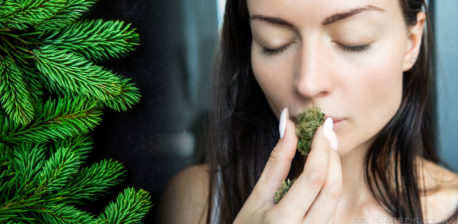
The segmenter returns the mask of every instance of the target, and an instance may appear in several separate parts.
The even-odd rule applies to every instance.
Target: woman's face
[[[288,107],[293,117],[313,105],[319,106],[327,116],[333,117],[335,124],[335,129],[339,143],[339,153],[342,155],[360,146],[366,145],[376,133],[380,131],[394,115],[400,106],[402,94],[403,71],[409,70],[413,66],[412,58],[417,56],[420,43],[423,23],[415,25],[420,33],[415,40],[404,22],[399,0],[247,0],[253,39],[251,52],[252,68],[256,79],[264,92],[273,111],[278,117],[283,107]]]

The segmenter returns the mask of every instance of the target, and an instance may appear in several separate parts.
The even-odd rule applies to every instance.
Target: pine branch
[[[23,143],[14,149],[12,165],[14,169],[15,176],[9,181],[2,183],[0,206],[0,216],[5,219],[0,221],[12,220],[19,221],[30,221],[36,222],[40,215],[35,215],[35,213],[55,213],[52,204],[65,199],[53,194],[68,181],[79,168],[79,160],[71,151],[66,148],[60,148],[45,164],[45,150],[44,145],[34,145],[30,143]],[[56,218],[54,214],[51,218]],[[78,219],[78,216],[73,217]]]
[[[12,164],[13,153],[14,151],[12,148],[4,144],[0,143],[0,192],[5,192],[5,190],[10,185],[9,181],[11,180],[14,175],[14,170]],[[2,201],[6,201],[7,199],[7,195],[1,194],[0,195],[0,202]]]
[[[62,203],[60,204],[52,204],[47,206],[49,209],[41,213],[41,218],[43,222],[39,223],[62,223],[83,224],[87,224],[96,223],[95,216],[86,212],[80,210],[73,206],[70,206]]]
[[[133,188],[126,188],[117,198],[115,202],[111,202],[106,208],[104,212],[99,216],[99,219],[108,224],[121,223],[125,224],[136,223],[140,223],[141,219],[149,210],[151,206],[149,194],[145,191],[140,189],[137,193]]]
[[[0,0],[0,102],[4,111],[0,111],[0,223],[139,223],[151,206],[149,194],[143,190],[136,191],[129,188],[119,195],[116,201],[109,204],[103,213],[98,217],[74,207],[93,200],[107,192],[109,188],[120,183],[126,173],[122,164],[109,159],[81,168],[93,146],[92,139],[86,135],[101,121],[103,105],[118,111],[127,110],[140,101],[140,92],[131,80],[95,64],[97,62],[126,55],[139,44],[139,36],[130,24],[119,21],[106,21],[100,20],[76,22],[97,0]],[[49,96],[57,99],[42,99]]]
[[[54,46],[47,45],[36,52],[37,60],[37,68],[42,73],[44,78],[48,80],[47,85],[55,92],[65,95],[70,95],[79,94],[100,100],[105,105],[117,111],[125,111],[140,101],[140,95],[139,91],[129,79],[115,74],[99,66],[95,65],[90,61],[76,54],[56,49]]]
[[[36,63],[38,70],[42,73],[44,77],[48,79],[52,90],[60,92],[65,91],[68,95],[81,94],[92,98],[96,98],[106,102],[109,98],[120,93],[121,89],[120,84],[120,77],[105,69],[92,63],[86,59],[73,53],[55,49],[53,46],[47,45],[35,51],[37,59]]]
[[[106,106],[116,111],[125,111],[132,108],[133,105],[138,103],[141,99],[141,95],[139,90],[131,81],[130,83],[131,78],[124,78],[124,76],[121,80],[121,90],[120,94],[113,97],[113,99],[108,101],[104,102]]]
[[[80,160],[78,156],[67,148],[59,148],[51,157],[45,164],[42,170],[38,176],[39,176],[41,184],[40,183],[40,188],[45,188],[48,193],[54,193],[62,189],[72,177],[78,170],[80,166]]]
[[[31,100],[33,105],[39,105],[43,103],[43,97],[44,93],[43,89],[45,88],[40,78],[40,74],[36,69],[36,68],[23,65],[17,67],[20,69],[23,74],[24,81],[26,82],[27,87],[30,91]]]
[[[52,153],[56,152],[58,148],[62,148],[66,147],[71,151],[78,155],[81,161],[85,161],[90,151],[92,150],[93,146],[93,142],[91,137],[89,136],[78,135],[70,138],[60,139],[59,139],[52,144],[50,148],[50,152]]]
[[[99,196],[106,192],[108,189],[120,183],[121,179],[125,177],[125,173],[124,166],[120,163],[116,161],[110,160],[103,160],[100,162],[84,168],[76,174],[74,179],[67,184],[61,191],[61,195],[66,198],[66,202],[69,204],[81,204],[85,203],[81,200],[86,200],[93,201],[97,199],[97,196]]]
[[[37,30],[43,31],[56,30],[71,24],[81,17],[82,14],[88,11],[91,6],[97,1],[95,0],[67,0],[64,7],[62,8],[55,14],[51,17],[42,21],[33,27]]]
[[[23,0],[21,1],[6,1],[4,4],[0,5],[0,27],[21,30],[25,30],[38,23],[51,17],[59,11],[59,10],[65,6],[65,0]]]
[[[14,188],[7,191],[12,193],[10,198],[7,200],[15,200],[19,198],[23,197],[32,193],[37,185],[38,178],[37,177],[44,163],[45,156],[45,152],[46,148],[42,145],[38,145],[29,143],[23,143],[14,147],[14,151],[12,163],[12,166],[16,175],[14,177],[14,186],[9,186]],[[10,195],[4,195],[8,197]]]
[[[45,143],[52,139],[53,140],[74,136],[78,134],[87,134],[97,126],[101,120],[102,113],[98,108],[98,102],[90,101],[83,97],[65,97],[54,100],[49,100],[43,105],[38,105],[36,111],[37,117],[27,126],[18,126],[4,116],[0,115],[0,125],[3,129],[0,129],[0,142],[17,143],[24,142]]]
[[[51,34],[44,39],[42,43],[54,45],[56,48],[74,52],[94,61],[101,61],[111,58],[119,58],[126,55],[129,51],[133,50],[135,46],[139,45],[139,36],[131,26],[131,24],[126,24],[122,21],[104,21],[100,19],[98,20],[77,22],[58,31]]]
[[[27,84],[24,82],[23,75],[19,70],[15,63],[8,57],[0,60],[0,100],[5,111],[8,115],[14,122],[26,125],[31,122],[35,114],[33,106],[32,101],[31,95],[27,88]]]

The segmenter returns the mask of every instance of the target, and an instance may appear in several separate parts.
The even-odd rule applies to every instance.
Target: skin
[[[314,1],[304,1],[248,0],[249,16],[260,15],[280,18],[291,23],[291,27],[275,24],[259,19],[252,19],[251,24],[253,37],[252,46],[252,65],[255,76],[265,94],[272,109],[279,116],[282,109],[288,107],[292,118],[310,106],[315,105],[320,106],[325,114],[332,117],[345,120],[339,123],[337,132],[339,143],[339,155],[343,156],[358,147],[365,147],[373,136],[381,130],[397,111],[400,105],[402,94],[402,83],[403,71],[410,69],[412,65],[409,58],[416,57],[420,41],[412,40],[408,37],[408,30],[403,20],[400,7],[397,0],[374,1],[342,1],[336,0]],[[333,13],[366,6],[373,5],[383,10],[368,10],[323,27],[322,20]],[[368,51],[358,52],[344,52],[339,45],[354,46],[370,44]],[[262,48],[276,49],[283,46],[287,46],[283,51],[273,55],[266,54]],[[421,32],[424,20],[418,26]]]
[[[363,168],[364,156],[374,136],[382,129],[398,110],[401,101],[403,72],[409,70],[413,65],[411,59],[418,56],[426,15],[420,12],[415,26],[407,27],[404,22],[398,0],[319,0],[247,0],[253,39],[251,52],[253,72],[275,114],[280,118],[281,111],[285,108],[286,122],[284,134],[275,146],[258,182],[233,223],[394,223],[372,197],[364,177]],[[169,223],[205,223],[208,193],[208,183],[207,164],[187,168],[174,177],[170,183],[163,200],[168,203],[163,211],[174,211],[167,213]],[[336,121],[334,129],[338,139],[338,151],[332,150],[320,127],[317,131],[303,172],[278,205],[273,202],[275,192],[287,176],[297,145],[294,122],[295,116],[313,105],[318,106]],[[439,222],[450,216],[458,204],[458,175],[423,160],[425,172],[420,172],[420,180],[425,179],[426,188],[437,188],[438,192],[422,200],[426,206],[424,213],[429,221]],[[331,15],[357,8],[369,8],[373,8],[324,26],[323,21]],[[343,51],[341,46],[369,45],[366,51],[356,52]],[[263,48],[274,49],[283,48],[278,54],[270,55]],[[275,23],[265,17],[277,18]]]

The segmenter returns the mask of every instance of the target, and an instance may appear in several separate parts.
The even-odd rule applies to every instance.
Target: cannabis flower
[[[305,156],[308,154],[311,148],[313,138],[315,134],[316,130],[324,121],[325,114],[320,111],[322,110],[318,107],[314,106],[298,115],[296,125],[296,134],[298,137],[298,143],[297,148],[300,153]],[[295,179],[292,180],[288,179],[283,182],[279,190],[275,193],[275,197],[274,199],[275,203],[278,203],[291,187],[295,180]]]

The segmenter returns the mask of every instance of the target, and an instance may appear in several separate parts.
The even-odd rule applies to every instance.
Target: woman
[[[458,174],[441,167],[435,146],[434,104],[431,92],[434,80],[431,73],[431,29],[426,29],[428,18],[425,2],[421,0],[361,0],[357,1],[327,0],[322,1],[302,0],[228,0],[226,6],[215,91],[216,100],[209,130],[208,157],[204,164],[189,168],[179,173],[172,181],[165,197],[170,204],[169,211],[174,223],[416,223],[457,222],[458,206]],[[331,128],[337,136],[337,150],[333,150],[321,127],[316,132],[310,154],[305,158],[296,153],[295,117],[310,106],[319,106],[329,118]],[[297,177],[296,182],[278,204],[274,204],[274,194],[286,177]]]

